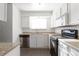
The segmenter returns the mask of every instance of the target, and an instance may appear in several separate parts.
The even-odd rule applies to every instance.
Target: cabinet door
[[[51,28],[55,27],[54,26],[54,16],[52,14],[51,19]]]
[[[69,55],[68,51],[60,46],[58,48],[58,55],[61,56],[69,56]]]
[[[55,25],[56,23],[56,27],[61,26],[62,26],[62,18],[58,18],[60,19],[56,19],[55,23],[56,21]]]
[[[30,36],[30,48],[36,48],[36,41],[37,39],[35,34],[31,35]]]
[[[44,48],[44,39],[40,38],[38,39],[37,40],[37,48]]]
[[[53,18],[52,16],[53,20],[52,18],[53,27],[56,27],[56,11],[53,12]]]
[[[67,7],[68,9],[67,4],[68,3],[64,3],[61,7],[60,12],[61,16],[65,14],[66,12],[67,14]]]
[[[0,3],[0,20],[3,21],[7,21],[7,4],[5,3]]]
[[[69,55],[68,52],[69,54],[68,47],[68,46],[63,43],[59,41],[58,48],[58,55],[61,56],[68,56]]]
[[[47,34],[44,36],[44,46],[45,48],[49,48],[49,38]]]
[[[64,14],[61,18],[61,26],[68,25],[69,23],[69,21],[68,14]]]
[[[60,17],[60,8],[57,8],[56,13],[56,18]]]
[[[48,36],[49,35],[44,34],[40,34],[36,37],[38,37],[37,40],[37,48],[49,48],[49,40],[47,39],[49,39]]]
[[[42,34],[40,34],[42,33],[38,34],[40,33],[36,34],[30,35],[30,48],[49,48],[49,41],[48,38],[49,40],[48,35]]]
[[[79,24],[79,3],[73,3],[69,4],[70,6],[70,17],[71,19],[70,24]]]
[[[37,39],[37,48],[44,48],[44,35],[40,34],[38,34]]]
[[[26,28],[29,29],[29,16],[22,16],[21,19],[21,26],[22,28]]]
[[[79,52],[76,50],[72,48],[70,48],[70,55],[75,56],[79,56]]]
[[[60,52],[60,56],[68,56],[68,54],[66,52],[62,51]]]

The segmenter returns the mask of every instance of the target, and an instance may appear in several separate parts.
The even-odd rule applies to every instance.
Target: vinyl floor
[[[21,48],[20,51],[20,55],[23,56],[51,56],[49,50],[50,49],[44,49],[46,48],[42,49],[34,48],[35,49],[29,48]]]

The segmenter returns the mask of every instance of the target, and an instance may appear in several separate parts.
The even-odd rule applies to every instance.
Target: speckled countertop
[[[4,42],[0,42],[0,56],[4,56],[5,55],[13,49],[19,45],[20,45],[20,41],[18,39],[16,42],[12,43]]]
[[[61,39],[58,40],[60,41],[72,48],[79,52],[79,39],[65,39],[63,40]]]
[[[24,32],[20,35],[24,35],[33,34],[54,34],[54,32]]]

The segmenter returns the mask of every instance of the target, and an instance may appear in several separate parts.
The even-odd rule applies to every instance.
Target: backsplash
[[[77,29],[78,31],[78,37],[79,35],[79,25],[76,26],[69,27],[65,27],[57,28],[55,30],[56,33],[61,34],[61,30],[64,29]]]
[[[52,31],[49,29],[32,29],[26,28],[22,28],[22,32],[54,32],[52,29]]]

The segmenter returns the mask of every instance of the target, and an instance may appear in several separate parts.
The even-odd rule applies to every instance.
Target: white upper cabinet
[[[54,16],[52,12],[51,19],[51,28],[54,27],[54,18],[55,14]]]
[[[68,25],[69,23],[68,14],[64,14],[61,18],[62,18],[61,23],[62,26]]]
[[[51,22],[52,22],[52,27],[57,27],[57,20],[56,19],[57,19],[57,17],[59,17],[59,13],[57,12],[57,9],[53,11],[52,20]],[[58,13],[58,14],[57,13]]]
[[[64,26],[69,24],[68,11],[68,3],[65,3],[61,5],[63,6],[60,7],[60,18],[58,19],[61,19],[60,22],[61,25],[58,26]]]
[[[62,26],[69,25],[75,25],[79,24],[79,3],[65,3],[61,5],[57,10],[53,11],[54,23],[54,27]]]
[[[61,6],[60,11],[61,16],[65,14],[66,13],[67,13],[68,6],[67,8],[68,4],[66,3],[65,3]]]
[[[69,23],[68,10],[68,5],[69,4],[65,3],[63,4],[59,7],[53,11],[53,17],[54,21],[53,19],[54,23],[54,27],[63,26],[70,24]]]
[[[55,23],[55,27],[61,26],[62,25],[61,22],[62,19],[60,18],[58,19],[56,19]]]
[[[68,23],[67,14],[66,14],[61,17],[55,20],[55,27],[68,25]]]
[[[68,5],[71,6],[69,8],[70,16],[69,14],[70,20],[70,24],[76,25],[74,24],[79,24],[79,3],[72,3]]]
[[[7,3],[0,3],[0,20],[3,21],[7,21]]]
[[[56,13],[56,18],[59,18],[60,16],[60,8],[57,8],[56,11],[55,15]]]
[[[21,26],[22,28],[26,28],[29,29],[29,16],[22,16],[21,19]]]

